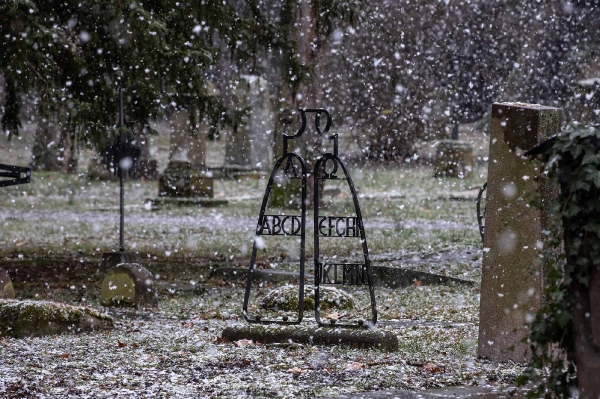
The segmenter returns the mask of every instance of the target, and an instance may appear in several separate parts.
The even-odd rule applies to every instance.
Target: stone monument
[[[484,246],[481,292],[478,355],[496,361],[512,360],[519,362],[528,361],[528,345],[520,341],[529,334],[529,325],[541,305],[543,280],[543,273],[537,252],[541,244],[543,231],[550,222],[547,215],[529,204],[536,197],[543,202],[551,200],[553,191],[540,174],[539,165],[521,156],[521,152],[528,150],[560,131],[561,121],[561,110],[557,108],[518,103],[494,103],[492,109]]]
[[[198,205],[209,206],[223,205],[227,201],[214,199],[214,179],[211,172],[207,170],[205,162],[206,156],[206,139],[209,127],[206,121],[202,121],[195,126],[192,126],[189,112],[180,109],[171,116],[171,138],[169,164],[159,179],[159,188],[158,199],[151,201],[156,204]]]
[[[270,104],[270,98],[267,81],[262,77],[251,75],[242,75],[231,91],[232,105],[237,112],[249,111],[244,124],[234,132],[228,132],[226,144],[225,169],[236,174],[245,172],[262,171],[268,170],[270,166],[269,161],[271,157],[265,155],[269,154],[273,125],[273,116]]]

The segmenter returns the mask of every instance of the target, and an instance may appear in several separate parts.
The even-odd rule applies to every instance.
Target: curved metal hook
[[[335,138],[338,134],[327,135],[331,127],[332,123],[332,119],[330,113],[326,109],[320,108],[315,109],[304,109],[306,110],[301,109],[298,111],[303,112],[312,112],[316,113],[315,120],[315,127],[319,135],[324,138],[330,140]],[[321,114],[325,114],[327,118],[327,122],[324,130],[321,130],[320,120]]]
[[[298,131],[293,135],[289,135],[283,134],[283,138],[284,137],[288,139],[295,139],[301,136],[304,132],[306,128],[306,123],[307,123],[305,110],[301,109],[297,109],[300,113],[301,119],[301,125]]]

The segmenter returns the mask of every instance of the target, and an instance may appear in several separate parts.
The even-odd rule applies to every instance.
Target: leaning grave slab
[[[383,341],[396,343],[384,346],[389,349],[397,348],[397,338],[394,334],[374,329],[377,319],[377,312],[367,244],[358,198],[348,170],[338,155],[338,134],[328,135],[332,122],[330,114],[325,109],[300,109],[301,126],[294,135],[283,135],[283,156],[277,160],[267,185],[258,220],[250,264],[246,278],[246,287],[243,306],[244,319],[255,326],[232,326],[223,331],[223,339],[234,339],[249,338],[259,342],[272,342],[276,340],[304,342],[308,337],[325,336],[318,343],[330,344],[363,345],[381,347]],[[279,237],[294,241],[299,245],[297,258],[293,260],[299,272],[295,291],[285,287],[297,296],[295,309],[277,309],[265,316],[266,306],[262,305],[263,314],[256,314],[257,306],[251,306],[250,299],[253,290],[258,291],[263,282],[257,282],[257,250],[265,248],[264,239]],[[306,224],[307,168],[305,160],[295,152],[289,150],[289,141],[300,137],[306,129],[308,113],[315,113],[315,128],[320,137],[333,143],[333,152],[323,154],[314,164],[314,213],[313,217],[314,245],[314,308],[317,327],[291,326],[300,324],[303,320],[305,301],[304,297]],[[323,315],[325,303],[322,299],[322,289],[328,285],[335,287],[362,287],[368,298],[369,317],[343,320],[338,311]],[[319,184],[330,181],[346,185],[351,194],[353,214],[346,216],[328,214],[322,217],[319,211],[330,212],[320,199]],[[335,239],[354,238],[360,243],[361,260],[345,261],[343,256],[325,256],[320,249],[321,241],[328,238]],[[297,192],[291,194],[292,198],[287,204],[296,204],[295,215],[275,210],[269,202],[273,187],[277,185],[285,190],[288,181],[300,181],[300,199]],[[324,114],[327,118],[326,125],[322,130],[321,118]],[[345,328],[352,328],[352,332],[343,332]],[[273,290],[266,296],[275,294]],[[372,341],[380,344],[368,344]]]
[[[528,345],[520,341],[528,335],[530,322],[541,305],[543,280],[543,275],[537,251],[542,239],[542,232],[550,222],[547,215],[529,204],[536,196],[543,202],[551,199],[552,191],[541,175],[539,166],[518,154],[537,145],[560,130],[561,122],[561,109],[521,103],[494,103],[492,110],[485,221],[484,248],[482,271],[478,355],[496,361],[512,360],[519,362],[528,361]]]

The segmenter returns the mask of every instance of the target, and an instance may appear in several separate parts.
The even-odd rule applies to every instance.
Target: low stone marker
[[[536,165],[518,154],[519,150],[526,151],[553,135],[559,132],[561,124],[561,110],[557,108],[518,103],[494,103],[492,109],[487,195],[481,291],[478,355],[496,361],[512,360],[519,362],[527,361],[529,357],[527,344],[519,342],[530,333],[528,325],[541,305],[543,279],[542,270],[537,252],[542,240],[542,232],[550,222],[545,214],[529,204],[536,193],[542,202],[551,199],[552,191],[540,176],[540,171]],[[531,273],[534,267],[538,268],[536,273]]]
[[[10,277],[7,271],[3,269],[0,269],[0,299],[15,299],[15,293],[13,285]]]
[[[437,147],[434,176],[437,177],[449,177],[466,178],[470,176],[473,168],[473,148],[472,144],[464,141],[454,140],[441,140]]]
[[[157,307],[158,302],[157,295],[157,288],[155,280],[151,272],[139,264],[131,263],[127,264],[120,264],[108,271],[102,283],[101,300],[101,305],[109,307],[121,307],[152,308]]]
[[[90,307],[73,306],[49,301],[44,301],[0,299],[0,337],[22,338],[31,336],[36,337],[56,334],[94,332],[112,329],[114,325],[113,318]]]

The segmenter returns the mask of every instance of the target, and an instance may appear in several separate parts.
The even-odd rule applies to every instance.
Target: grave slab
[[[542,270],[537,251],[542,241],[542,231],[550,224],[549,216],[529,204],[537,197],[543,203],[550,200],[554,191],[540,175],[539,165],[519,155],[560,131],[562,110],[556,108],[520,103],[494,103],[492,109],[484,246],[481,291],[478,355],[496,361],[508,361],[524,362],[529,359],[528,346],[520,341],[529,334],[529,325],[540,306],[543,280]]]
[[[359,329],[327,327],[291,326],[235,325],[224,329],[221,336],[226,343],[246,339],[261,343],[295,343],[315,345],[337,345],[361,348],[375,348],[390,352],[398,350],[398,339],[395,333],[378,329]]]
[[[47,301],[0,299],[0,337],[11,337],[15,338],[34,337],[67,333],[72,334],[108,330],[113,328],[114,323],[112,318],[90,307],[82,307]]]

